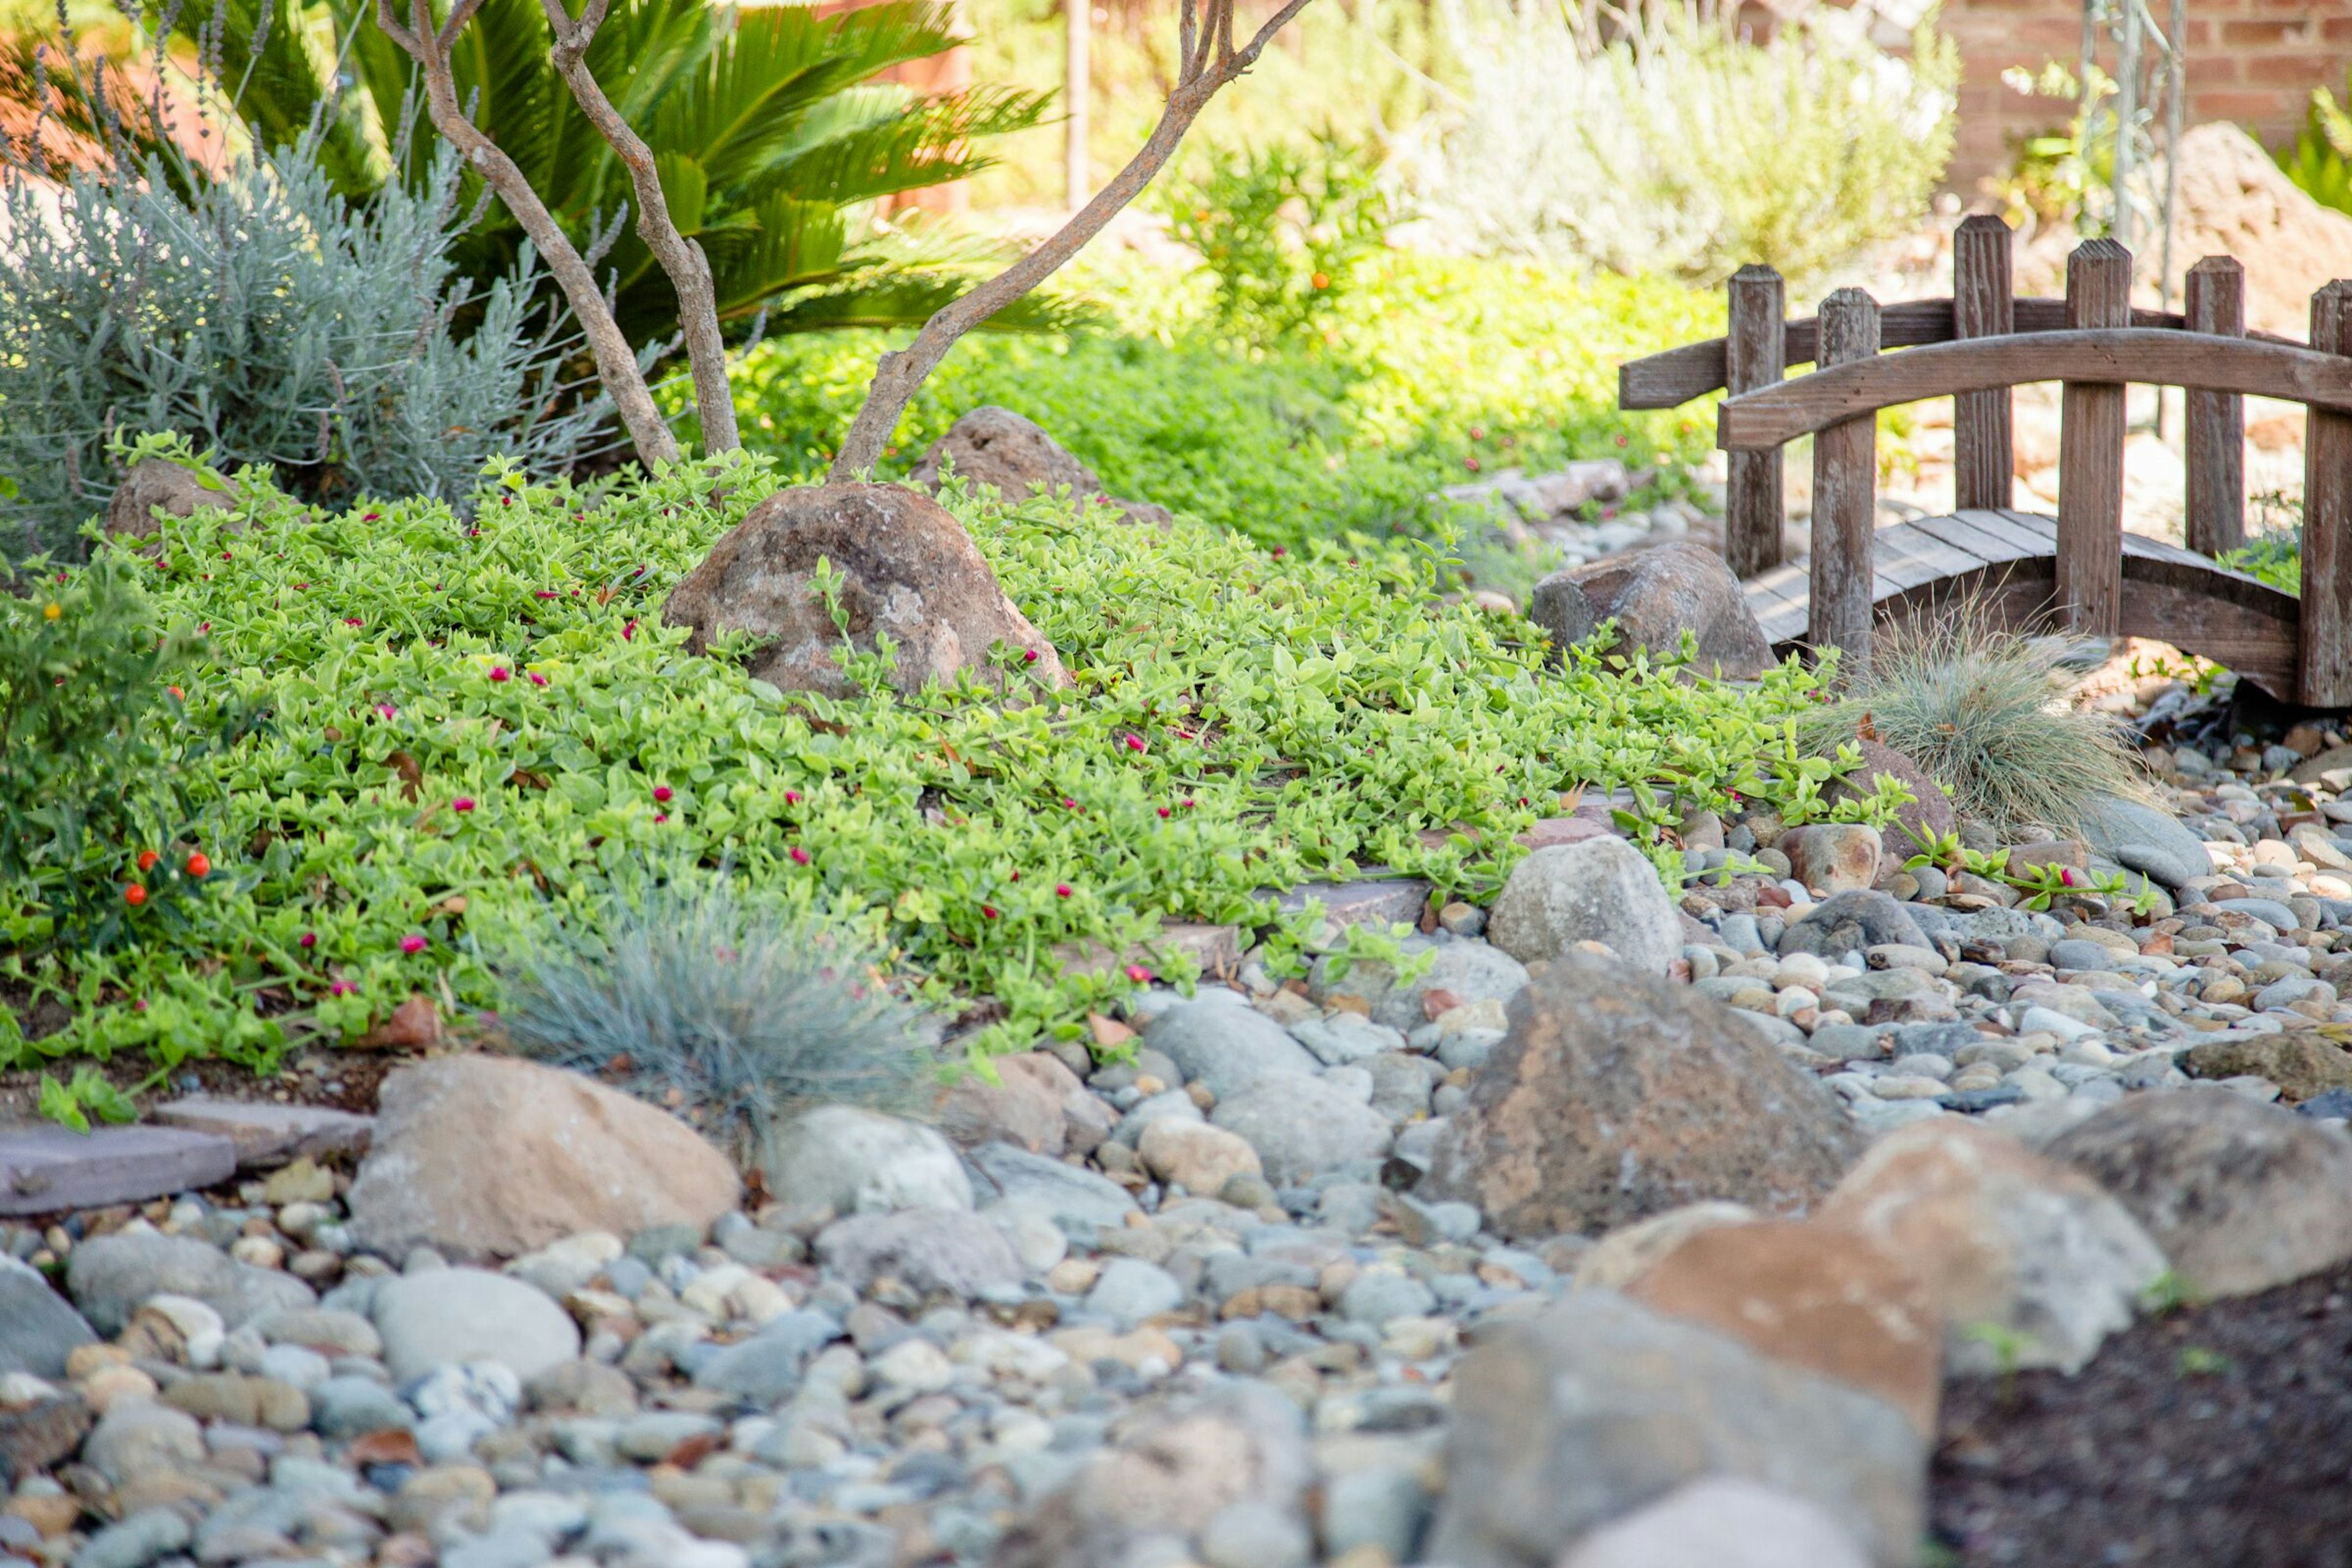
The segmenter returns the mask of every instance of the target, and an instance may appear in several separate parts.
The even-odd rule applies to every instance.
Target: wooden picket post
[[[2191,549],[2214,557],[2243,545],[2243,398],[2240,395],[2192,390],[2184,393],[2186,451],[2186,543]],[[2233,257],[2205,257],[2189,268],[2185,279],[2184,311],[2186,329],[2193,332],[2234,337],[2244,336],[2243,268]]]
[[[2314,406],[2307,413],[2300,622],[2301,656],[2300,699],[2309,707],[2352,707],[2352,416]],[[2310,347],[2318,353],[2352,357],[2352,280],[2335,280],[2317,291],[2312,300]]]
[[[1963,220],[1955,235],[1953,309],[1956,337],[1962,339],[2009,335],[2014,331],[2011,229],[2003,218],[1981,213]],[[2005,509],[2011,505],[2013,460],[2011,393],[2007,388],[1959,395],[1955,399],[1955,483],[1957,506],[1961,509]]]
[[[1874,608],[1875,413],[1869,413],[1823,427],[1815,437],[1811,544],[1809,640],[1817,649],[1834,646],[1842,650],[1841,681],[1867,668],[1870,660]],[[1876,356],[1881,347],[1880,307],[1866,291],[1850,287],[1832,293],[1820,305],[1817,364],[1823,368]]]
[[[1785,290],[1780,273],[1769,267],[1753,265],[1742,268],[1727,283],[1728,326],[1726,342],[1726,387],[1733,395],[1780,383],[1786,373]],[[1782,453],[1773,452],[1734,452],[1728,457],[1725,555],[1733,574],[1745,579],[1778,566],[1783,559],[1784,499]]]
[[[2068,627],[2078,634],[2114,637],[2121,626],[2123,464],[2126,432],[2126,389],[2123,384],[2068,382],[2063,388],[2060,472],[2054,563],[2056,604]],[[2068,258],[2066,290],[2067,327],[2076,330],[2129,328],[2132,258],[2128,250],[2112,239],[2095,238],[2078,247]]]

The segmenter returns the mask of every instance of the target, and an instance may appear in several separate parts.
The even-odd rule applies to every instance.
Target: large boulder
[[[2046,1155],[2093,1176],[2141,1222],[2189,1288],[2202,1295],[2246,1295],[2296,1279],[2352,1258],[2352,1142],[2315,1120],[2214,1087],[2129,1096],[2064,1132],[2046,1146]]]
[[[398,1069],[379,1090],[379,1119],[372,1147],[348,1194],[352,1231],[359,1244],[395,1258],[421,1244],[458,1258],[515,1257],[583,1231],[625,1234],[655,1226],[686,1224],[700,1229],[738,1205],[741,1185],[729,1159],[677,1118],[577,1073],[509,1057],[456,1054]]]
[[[1597,941],[1608,946],[1626,963],[1647,973],[1663,974],[1678,953],[1684,939],[1676,910],[1652,864],[1624,839],[1607,835],[1537,849],[1513,869],[1488,918],[1487,935],[1493,945],[1523,963],[1552,958],[1581,941]]]
[[[1919,1279],[1943,1316],[1947,1371],[1979,1374],[2016,1367],[2053,1367],[2071,1373],[2086,1363],[2108,1333],[2128,1326],[2138,1297],[2167,1269],[2163,1252],[2121,1204],[2080,1173],[2040,1156],[1999,1131],[1954,1116],[1905,1128],[1880,1140],[1856,1163],[1820,1209],[1816,1223],[1853,1227],[1905,1263]]]
[[[1704,1477],[1737,1477],[1768,1486],[1819,1508],[1885,1568],[1915,1563],[1922,1533],[1926,1441],[1896,1408],[1845,1384],[1768,1358],[1706,1329],[1654,1312],[1612,1291],[1580,1290],[1472,1352],[1456,1372],[1445,1465],[1451,1484],[1424,1558],[1457,1568],[1546,1568],[1587,1532]]]
[[[2245,258],[2246,326],[2303,340],[2308,333],[2310,294],[2345,273],[2345,259],[2352,254],[2352,217],[2323,205],[2294,184],[2255,139],[2236,124],[2221,119],[2191,129],[2179,141],[2177,241],[2169,249],[2176,268],[2168,285],[2178,298],[2184,270],[2201,256],[2226,255]]]
[[[689,647],[698,653],[723,632],[749,632],[762,642],[747,667],[751,675],[780,688],[846,697],[856,691],[841,662],[845,642],[814,576],[821,558],[839,575],[836,603],[847,620],[847,643],[860,653],[877,652],[877,637],[887,634],[897,647],[894,688],[909,696],[931,679],[948,680],[968,668],[996,686],[1068,683],[1052,646],[1006,597],[984,559],[955,518],[926,495],[897,485],[849,485],[790,488],[758,504],[672,592],[662,611],[666,623],[690,628]]]
[[[1913,802],[1898,808],[1895,820],[1881,830],[1885,850],[1895,864],[1919,851],[1930,838],[1958,831],[1958,815],[1952,801],[1939,783],[1906,754],[1874,739],[1859,737],[1851,742],[1861,754],[1861,766],[1833,783],[1826,793],[1831,801],[1866,797],[1876,790],[1882,778],[1891,778],[1911,791]]]
[[[1677,656],[1685,630],[1696,637],[1698,671],[1736,679],[1755,679],[1775,664],[1771,647],[1746,602],[1739,584],[1721,556],[1696,542],[1679,541],[1548,575],[1533,590],[1528,616],[1549,634],[1556,648],[1584,642],[1604,619],[1616,622],[1615,652]]]
[[[133,466],[109,500],[104,531],[110,536],[145,537],[160,531],[153,514],[159,510],[170,517],[185,519],[200,509],[232,510],[237,505],[237,496],[180,464],[159,458],[147,458]]]
[[[1832,1094],[1739,1025],[1725,1006],[1683,985],[1573,950],[1559,958],[1510,1005],[1508,1037],[1475,1072],[1469,1100],[1439,1141],[1426,1184],[1433,1194],[1474,1202],[1501,1235],[1533,1237],[1610,1228],[1703,1199],[1728,1199],[1775,1215],[1801,1211],[1833,1185],[1855,1152],[1859,1135]]]
[[[1006,502],[1018,502],[1035,493],[1053,495],[1066,488],[1075,499],[1100,498],[1120,510],[1130,521],[1164,525],[1171,517],[1164,507],[1108,497],[1096,473],[1030,419],[1002,406],[983,405],[964,415],[933,444],[910,477],[912,482],[936,490],[948,468],[976,484],[994,488]]]

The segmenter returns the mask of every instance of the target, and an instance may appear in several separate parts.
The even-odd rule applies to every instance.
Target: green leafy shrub
[[[1441,9],[1468,83],[1453,113],[1428,121],[1435,132],[1408,161],[1423,215],[1457,243],[1493,252],[1717,283],[1744,263],[1765,262],[1799,279],[1816,276],[1873,242],[1899,235],[1924,214],[1952,149],[1958,53],[1927,21],[1917,29],[1907,61],[1877,50],[1855,17],[1824,7],[1759,46],[1733,37],[1727,21],[1690,22],[1680,13],[1607,45],[1584,30],[1571,7],[1451,0]]]
[[[2340,106],[2326,87],[2314,89],[2305,124],[2295,140],[2274,156],[2282,168],[2296,186],[2323,205],[2352,215],[2352,79],[2347,79],[2347,103]]]
[[[2144,788],[2142,766],[2111,719],[2072,703],[2072,692],[2032,639],[1995,628],[1979,614],[1964,611],[1937,618],[1905,621],[1879,629],[1868,670],[1858,672],[1840,700],[1822,710],[1806,728],[1823,745],[1850,741],[1866,726],[1885,743],[1909,757],[1947,790],[1958,812],[2009,835],[2076,832],[2087,804],[2099,795],[2134,796]]]
[[[488,453],[511,455],[536,472],[565,468],[594,445],[607,411],[603,399],[571,397],[561,367],[572,346],[558,317],[535,308],[530,258],[482,290],[456,272],[451,251],[462,226],[454,154],[434,160],[418,190],[394,186],[361,209],[334,191],[312,133],[291,145],[205,181],[162,155],[79,171],[53,188],[19,163],[0,174],[0,213],[11,237],[0,258],[0,468],[12,492],[1,507],[18,552],[72,548],[78,526],[103,508],[114,487],[109,438],[131,429],[174,430],[210,448],[216,463],[269,465],[298,493],[331,501],[389,492],[462,499]],[[455,330],[461,314],[476,318],[468,335]]]
[[[583,1071],[615,1076],[641,1099],[680,1106],[748,1168],[772,1129],[810,1102],[830,1101],[896,1107],[908,1103],[929,1065],[916,1011],[894,997],[863,943],[811,918],[761,910],[736,896],[723,877],[691,873],[638,891],[608,893],[591,923],[551,921],[491,963],[505,985],[502,1026],[524,1051]]]
[[[163,630],[137,579],[136,560],[109,555],[80,573],[60,570],[40,556],[24,563],[11,592],[0,591],[0,883],[42,916],[21,938],[120,947],[139,933],[186,918],[182,904],[203,879],[189,877],[184,857],[194,849],[194,809],[182,784],[183,721],[176,689],[166,687],[190,655],[187,637]]]
[[[2273,489],[2250,498],[2254,518],[2247,543],[2218,558],[2219,564],[2247,574],[2284,592],[2300,595],[2303,509],[2300,498]]]
[[[1262,344],[1304,330],[1326,315],[1349,286],[1357,262],[1379,247],[1391,214],[1370,157],[1327,131],[1303,147],[1276,143],[1255,150],[1210,149],[1182,178],[1169,184],[1159,204],[1175,236],[1198,252],[1215,280],[1215,312],[1221,326],[1244,331]]]
[[[1536,472],[1575,458],[1611,456],[1670,469],[1669,484],[1702,455],[1712,432],[1690,412],[1626,416],[1615,410],[1618,362],[1721,330],[1721,300],[1675,285],[1603,277],[1579,281],[1526,265],[1397,252],[1369,257],[1324,319],[1324,334],[1253,353],[1221,344],[1204,321],[1206,279],[1148,268],[1113,278],[1097,290],[1126,331],[964,342],[930,378],[903,419],[885,473],[905,473],[959,416],[991,403],[1029,416],[1097,471],[1111,493],[1156,502],[1280,547],[1360,532],[1429,532],[1446,520],[1441,488],[1515,467]],[[881,338],[876,333],[766,342],[746,359],[736,379],[745,443],[777,458],[787,473],[818,473],[862,397]]]
[[[672,220],[707,252],[721,320],[746,325],[761,311],[774,332],[919,321],[969,286],[977,247],[908,232],[858,238],[873,201],[964,178],[989,166],[982,145],[1038,122],[1049,95],[983,86],[926,98],[877,74],[954,47],[961,26],[948,5],[902,0],[830,10],[808,4],[736,5],[692,0],[623,0],[613,7],[585,55],[592,74],[652,150]],[[225,0],[174,10],[181,33],[226,57],[236,106],[266,146],[289,144],[323,120],[321,157],[343,194],[372,204],[395,185],[424,189],[444,143],[419,115],[404,146],[394,144],[411,86],[413,62],[373,24],[374,0]],[[618,321],[634,343],[667,339],[678,331],[676,290],[624,215],[633,205],[629,175],[548,62],[551,38],[540,0],[484,0],[453,60],[456,92],[584,251],[606,240]],[[473,277],[501,276],[523,265],[529,247],[518,220],[495,202],[466,239],[459,259]],[[994,319],[999,330],[1060,322],[1066,313],[1042,296]],[[251,57],[256,68],[241,79],[236,64]],[[466,200],[482,189],[469,175]]]
[[[1095,942],[1180,980],[1191,966],[1156,943],[1163,920],[1276,924],[1270,891],[1384,863],[1465,897],[1491,897],[1520,852],[1511,839],[1573,785],[1640,787],[1633,817],[1660,856],[1684,810],[1743,795],[1796,803],[1770,764],[1815,697],[1812,678],[1791,665],[1748,690],[1577,653],[1556,673],[1527,624],[1433,599],[1427,551],[1319,544],[1275,555],[1239,535],[1184,521],[1165,533],[1045,501],[1007,510],[949,496],[1014,601],[1055,644],[1076,685],[1060,703],[1006,707],[976,682],[913,700],[785,699],[724,660],[692,655],[658,613],[667,592],[772,485],[764,464],[739,455],[590,492],[501,468],[465,521],[446,502],[419,498],[341,515],[272,494],[248,471],[240,517],[206,510],[165,529],[150,588],[167,615],[211,626],[184,682],[194,714],[258,705],[270,720],[195,769],[220,798],[215,879],[185,937],[114,954],[19,954],[0,963],[13,988],[68,1002],[73,1023],[24,1052],[147,1051],[163,1064],[207,1048],[266,1061],[289,1027],[352,1033],[418,990],[495,1007],[502,991],[486,954],[512,954],[556,918],[584,941],[605,940],[611,883],[642,864],[728,866],[745,902],[845,925],[941,1011],[989,997],[988,1050],[1083,1033],[1083,1017],[1137,984],[1127,973],[1065,973],[1064,955]]]

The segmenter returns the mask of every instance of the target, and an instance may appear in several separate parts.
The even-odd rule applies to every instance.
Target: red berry
[[[147,899],[147,889],[142,886],[136,883],[127,884],[123,890],[123,897],[126,903],[134,908],[143,905]]]
[[[141,852],[137,858],[137,867],[142,873],[151,870],[160,858],[158,852],[149,849]]]
[[[184,864],[188,877],[200,879],[209,875],[212,867],[208,858],[202,852],[191,854]]]

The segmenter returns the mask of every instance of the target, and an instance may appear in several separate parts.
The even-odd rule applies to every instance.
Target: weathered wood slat
[[[1944,343],[1835,366],[1727,400],[1718,406],[1718,446],[1734,451],[1774,447],[1845,419],[1910,402],[2037,381],[2157,384],[2265,396],[2352,413],[2352,361],[2256,338],[2234,339],[2121,327]]]
[[[2030,549],[2016,541],[2007,524],[1995,514],[1973,512],[1918,520],[1913,525],[1957,548],[1973,554],[1986,563],[1996,563],[2036,553],[2047,553],[2048,542],[2045,539],[2037,549]],[[1990,516],[2000,531],[1987,528],[1979,520]]]
[[[2055,585],[2058,599],[2072,629],[2082,636],[2114,636],[2120,624],[2124,446],[2126,434],[2126,386],[2118,380],[2067,381],[2063,391]],[[2132,260],[2129,251],[2112,239],[2095,238],[2078,246],[2067,260],[2067,298],[2070,328],[2089,331],[2124,327],[2128,321]]]
[[[1956,338],[1964,340],[2012,334],[2016,329],[2011,279],[2011,230],[2004,220],[1989,213],[1965,218],[1955,234],[1953,310]],[[1955,484],[1958,507],[1964,509],[2008,506],[2012,497],[2012,441],[2011,393],[2003,388],[1961,395],[1955,401]]]
[[[1809,640],[1815,648],[1837,647],[1843,652],[1841,680],[1869,668],[1873,626],[1876,461],[1874,414],[1868,414],[1824,427],[1814,443],[1810,596]],[[1875,301],[1861,289],[1842,289],[1822,303],[1820,354],[1824,364],[1874,360],[1881,349],[1881,315]]]
[[[2305,705],[2332,708],[2352,705],[2352,416],[2314,408],[2307,422],[2303,542],[2300,699]],[[2352,280],[2337,280],[2315,293],[2310,311],[2314,350],[2344,358],[2340,362],[2352,367]]]
[[[1727,388],[1727,339],[1717,338],[1665,351],[1625,363],[1620,368],[1620,407],[1629,411],[1670,408]],[[1883,347],[1891,349],[1946,344],[1957,340],[1954,300],[1929,300],[1895,303],[1883,308]],[[2065,330],[2063,300],[2019,296],[2013,300],[2013,332],[2042,333]],[[1785,353],[1790,366],[1817,361],[1818,326],[1815,318],[1798,318],[1786,322]],[[2134,309],[2131,324],[2138,329],[2179,331],[2186,329],[2182,313]],[[2292,338],[2257,331],[2249,333],[2250,340],[2293,347],[2305,346]]]
[[[2185,396],[2186,535],[2192,548],[2213,556],[2243,545],[2243,399],[2240,394],[2190,390]],[[2242,266],[2231,257],[2206,257],[2189,268],[2185,279],[2184,306],[2189,331],[2233,337],[2244,336]]]
[[[1734,454],[1727,464],[1725,558],[1736,575],[1745,579],[1775,565],[1782,559],[1785,514],[1782,453],[1776,450]],[[1786,373],[1784,288],[1780,276],[1769,267],[1751,266],[1741,268],[1727,283],[1729,325],[1726,365],[1727,386],[1736,393],[1780,384]]]

